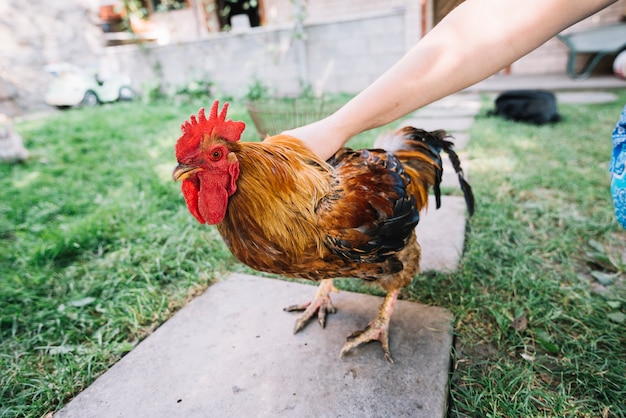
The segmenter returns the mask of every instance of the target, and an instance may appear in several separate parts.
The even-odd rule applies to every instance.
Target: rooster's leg
[[[389,362],[394,363],[389,350],[388,332],[391,316],[400,290],[398,289],[388,292],[382,304],[380,305],[378,314],[374,320],[363,330],[354,332],[348,337],[340,355],[344,355],[354,348],[364,343],[376,340],[380,341],[385,358]]]
[[[318,320],[321,326],[325,327],[326,314],[331,314],[336,312],[336,308],[332,305],[329,294],[332,291],[338,291],[333,285],[333,279],[325,279],[321,281],[314,299],[312,301],[302,305],[293,305],[283,309],[288,312],[297,311],[304,311],[302,315],[297,319],[294,329],[294,333],[300,331],[315,314],[317,311]]]

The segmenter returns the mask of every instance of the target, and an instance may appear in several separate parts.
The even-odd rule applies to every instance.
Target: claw
[[[333,279],[324,279],[319,286],[315,298],[310,302],[300,305],[291,305],[283,309],[288,312],[299,311],[305,311],[297,320],[294,327],[294,334],[300,331],[317,312],[318,321],[323,329],[325,326],[327,314],[332,314],[336,312],[336,309],[330,299],[329,292],[338,290],[333,285]]]
[[[340,355],[342,357],[354,348],[364,343],[376,340],[380,341],[383,353],[386,360],[391,363],[394,363],[393,359],[390,353],[388,338],[388,323],[375,325],[378,321],[374,320],[363,330],[354,332],[347,337],[347,340],[342,349]]]
[[[349,335],[346,342],[341,350],[340,355],[342,357],[354,348],[359,346],[364,343],[376,340],[380,341],[385,359],[391,363],[395,363],[394,362],[389,349],[388,332],[391,315],[399,292],[399,290],[395,290],[388,293],[380,307],[379,312],[375,319],[364,329],[360,331],[356,331]]]
[[[284,308],[284,311],[290,312],[297,311],[305,311],[298,319],[295,324],[294,333],[296,333],[302,329],[315,314],[317,311],[318,321],[321,327],[324,328],[326,321],[326,315],[335,313],[336,309],[329,298],[317,300],[301,305],[294,305]]]

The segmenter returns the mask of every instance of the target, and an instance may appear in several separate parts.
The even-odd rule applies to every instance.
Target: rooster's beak
[[[198,171],[202,171],[202,168],[197,167],[183,164],[178,164],[174,170],[172,176],[174,181],[181,181],[187,178]]]

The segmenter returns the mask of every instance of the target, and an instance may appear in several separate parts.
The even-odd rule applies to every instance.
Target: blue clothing
[[[620,119],[615,128],[612,135],[613,150],[609,169],[611,173],[611,190],[617,218],[621,225],[626,229],[626,105],[622,112]]]

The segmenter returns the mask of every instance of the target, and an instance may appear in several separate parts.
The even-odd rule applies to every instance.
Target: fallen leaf
[[[520,356],[525,360],[530,362],[534,362],[535,361],[535,357],[531,355],[525,353],[521,353]]]
[[[615,274],[609,274],[599,271],[595,271],[595,270],[591,272],[591,274],[597,281],[603,285],[610,285],[615,280],[616,276]]]
[[[68,302],[68,306],[69,305],[73,307],[81,307],[86,306],[92,303],[96,300],[94,297],[86,297],[84,298]]]
[[[615,312],[607,314],[608,319],[614,322],[619,323],[624,323],[626,320],[626,315],[620,312]]]
[[[559,384],[560,382],[560,378],[556,375],[550,374],[543,372],[539,374],[539,378],[545,383],[551,386],[555,386]]]
[[[547,352],[551,354],[555,354],[559,352],[559,346],[553,342],[551,337],[546,333],[542,331],[538,331],[535,338],[540,347]]]
[[[604,247],[600,242],[593,240],[589,240],[588,243],[593,249],[601,253],[602,253],[605,251]]]
[[[517,317],[511,322],[510,327],[514,329],[519,332],[522,332],[526,330],[528,326],[528,320],[523,312],[521,315]]]

